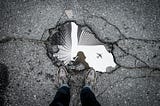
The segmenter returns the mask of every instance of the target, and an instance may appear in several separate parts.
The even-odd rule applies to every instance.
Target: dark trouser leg
[[[51,106],[69,106],[70,98],[70,88],[65,86],[64,86],[60,88],[59,88],[54,98],[54,99],[50,105]]]
[[[101,106],[97,100],[96,99],[95,95],[94,94],[90,89],[91,88],[86,87],[82,89],[80,97],[81,98],[82,106]]]

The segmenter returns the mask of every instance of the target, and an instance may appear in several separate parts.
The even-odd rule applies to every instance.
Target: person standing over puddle
[[[85,83],[81,91],[80,96],[82,106],[101,106],[100,104],[97,100],[95,96],[95,95],[92,90],[94,85],[95,85],[96,81],[96,71],[92,68],[90,68],[88,64],[85,60],[86,58],[83,52],[81,51],[78,52],[76,57],[74,57],[73,66],[75,66],[74,70],[86,70],[88,71],[85,77]],[[61,66],[60,68],[59,66],[58,75],[58,80],[59,88],[55,96],[53,101],[52,102],[49,106],[69,106],[70,100],[70,86],[68,84],[68,79],[69,81],[67,69],[66,70],[65,66]]]
[[[53,101],[52,102],[49,106],[69,106],[70,98],[70,88],[68,84],[68,73],[65,67],[63,66],[62,65],[59,69],[58,74],[58,81],[59,85],[60,85],[58,90],[55,96]],[[101,106],[99,102],[97,100],[94,93],[93,93],[92,89],[96,82],[96,71],[93,69],[89,69],[89,70],[85,78],[85,84],[82,89],[80,95],[81,102],[82,106]]]

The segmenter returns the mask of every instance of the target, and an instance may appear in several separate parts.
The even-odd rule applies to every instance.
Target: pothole
[[[70,63],[70,61],[75,61],[78,52],[83,52],[86,58],[86,62],[88,63],[90,67],[92,67],[97,71],[102,72],[106,72],[106,69],[114,69],[116,65],[113,58],[113,57],[114,56],[105,49],[110,47],[109,46],[103,43],[96,38],[95,37],[94,33],[86,26],[83,27],[73,22],[67,22],[63,24],[58,26],[55,28],[49,29],[49,35],[50,35],[47,40],[50,42],[48,43],[46,43],[47,49],[47,54],[52,60],[55,65],[65,64],[66,65]]]

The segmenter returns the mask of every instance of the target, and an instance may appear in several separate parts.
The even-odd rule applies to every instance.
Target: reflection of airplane
[[[97,58],[102,58],[102,54],[98,53],[96,54],[98,55]]]

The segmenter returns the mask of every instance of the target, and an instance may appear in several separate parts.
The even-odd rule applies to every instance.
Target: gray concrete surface
[[[99,40],[110,45],[110,49],[114,57],[117,67],[113,70],[107,70],[106,73],[97,73],[98,75],[97,83],[95,87],[95,93],[102,106],[160,106],[160,37],[159,33],[160,29],[160,4],[159,0],[138,0],[134,1],[130,0],[79,0],[81,1],[73,0],[29,0],[17,1],[19,0],[4,1],[0,0],[0,5],[0,101],[2,106],[48,106],[51,101],[52,101],[57,89],[56,84],[56,77],[57,67],[53,65],[52,60],[45,54],[47,53],[44,39],[41,39],[45,31],[51,28],[55,28],[57,24],[62,24],[67,21],[73,21],[80,25],[86,26],[94,32]],[[83,73],[73,74],[71,78],[71,83],[73,92],[72,93],[71,106],[78,106],[79,102],[79,98],[78,93],[82,87]],[[73,14],[73,18],[68,18],[64,10],[72,10]],[[74,79],[81,79],[78,83],[72,80]]]
[[[53,67],[52,63],[48,57],[47,58],[44,46],[45,47],[42,43],[29,41],[23,40],[13,40],[9,42],[4,44],[1,44],[0,48],[0,52],[1,56],[0,57],[1,63],[5,64],[8,68],[9,78],[8,77],[9,83],[6,90],[7,91],[5,97],[6,101],[5,105],[18,106],[22,105],[29,106],[47,105],[53,98],[53,94],[55,94],[56,90],[54,84],[52,83],[55,79],[55,73],[57,68]]]

